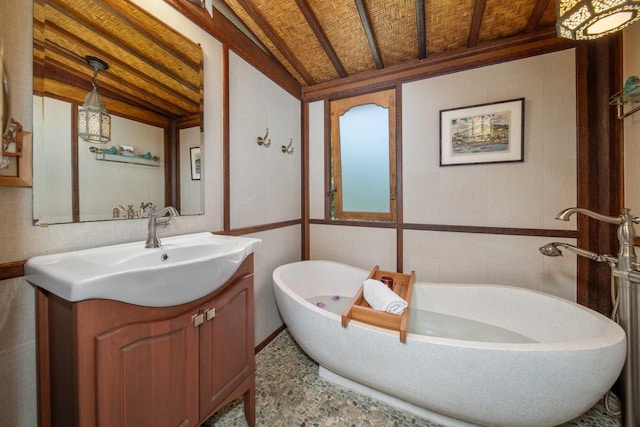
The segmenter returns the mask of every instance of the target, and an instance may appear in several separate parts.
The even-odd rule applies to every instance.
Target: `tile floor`
[[[386,404],[335,385],[324,380],[318,376],[318,365],[304,354],[286,330],[281,333],[256,356],[256,425],[260,427],[309,427],[313,426],[378,427],[439,427],[440,425],[398,410]],[[205,423],[202,427],[247,427],[244,415],[242,401],[238,400],[229,404]],[[621,425],[620,417],[608,415],[601,401],[595,407],[582,416],[561,427],[583,426],[602,427],[617,427]],[[613,410],[619,410],[617,399],[612,399],[611,405]]]

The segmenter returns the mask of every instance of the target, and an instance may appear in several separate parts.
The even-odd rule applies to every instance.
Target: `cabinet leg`
[[[248,390],[244,394],[244,411],[247,423],[251,427],[255,427],[256,422],[255,403],[255,374],[250,375],[250,386]]]

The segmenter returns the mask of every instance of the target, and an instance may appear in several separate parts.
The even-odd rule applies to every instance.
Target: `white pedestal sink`
[[[257,249],[261,243],[261,239],[218,235],[205,232],[164,238],[160,248],[145,248],[144,241],[34,257],[28,260],[25,266],[26,279],[31,283],[71,302],[93,299],[109,299],[143,306],[160,307],[177,305],[190,302],[209,294],[225,283],[238,268],[246,257]]]

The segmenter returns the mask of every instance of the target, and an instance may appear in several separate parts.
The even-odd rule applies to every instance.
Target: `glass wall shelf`
[[[617,93],[611,97],[609,105],[616,106],[618,119],[623,119],[634,113],[640,109],[640,105],[636,105],[632,109],[625,112],[624,107],[625,104],[636,104],[640,103],[640,79],[636,76],[631,76],[626,80],[623,90]]]
[[[148,166],[159,167],[160,165],[160,158],[155,156],[151,157],[129,154],[110,153],[103,149],[95,147],[90,147],[89,150],[94,153],[96,160],[135,164]]]

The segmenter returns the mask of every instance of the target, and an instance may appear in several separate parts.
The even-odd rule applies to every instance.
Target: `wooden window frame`
[[[331,153],[331,167],[328,168],[333,188],[328,192],[333,196],[334,210],[331,220],[351,220],[396,222],[397,218],[397,183],[396,146],[397,125],[396,108],[396,88],[334,100],[330,100]],[[370,212],[344,211],[342,204],[342,189],[341,170],[339,118],[349,110],[355,106],[374,104],[388,110],[389,124],[389,212]],[[331,197],[329,197],[329,203],[331,203]]]

